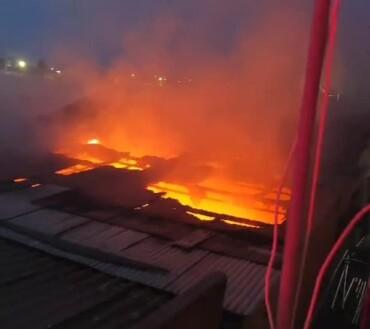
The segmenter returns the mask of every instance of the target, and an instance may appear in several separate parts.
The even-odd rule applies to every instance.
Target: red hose
[[[282,177],[281,182],[278,188],[275,203],[274,216],[273,239],[272,243],[271,252],[265,275],[265,285],[264,289],[265,301],[265,305],[267,313],[270,329],[275,329],[274,318],[272,310],[270,294],[271,284],[271,279],[272,273],[277,251],[278,241],[278,221],[280,202],[281,195],[285,184],[294,154],[296,142],[294,142],[290,150],[287,162],[286,162]]]

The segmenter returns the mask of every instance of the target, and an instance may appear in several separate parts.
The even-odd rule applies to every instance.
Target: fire
[[[248,228],[260,228],[258,224],[255,225],[243,222],[243,219],[267,223],[273,223],[275,206],[274,201],[277,193],[276,189],[269,189],[262,184],[241,182],[237,180],[215,177],[212,176],[197,183],[181,184],[168,181],[161,181],[149,184],[146,189],[154,193],[160,193],[162,198],[177,200],[180,204],[192,208],[186,213],[202,221],[214,221],[217,217],[221,222],[232,225]],[[129,156],[122,157],[113,162],[105,162],[105,160],[89,154],[88,150],[84,153],[78,152],[75,154],[71,153],[67,153],[69,157],[79,160],[89,162],[87,163],[79,163],[69,167],[56,171],[57,175],[70,175],[94,169],[100,166],[111,166],[117,169],[122,170],[144,171],[154,167],[141,158]],[[281,223],[286,219],[286,209],[283,207],[279,207],[278,222]],[[290,189],[284,188],[281,200],[286,201],[290,201]],[[96,139],[90,139],[87,144],[97,144],[101,142]],[[145,204],[134,209],[139,210],[149,206],[149,204]]]
[[[118,161],[107,164],[114,167],[114,168],[121,169],[133,170],[142,171],[146,168],[149,168],[146,164],[145,168],[138,165],[138,161],[134,159],[127,158],[123,158]]]
[[[93,156],[89,155],[86,153],[80,153],[75,155],[74,154],[73,158],[78,160],[91,162],[91,163],[95,164],[99,164],[103,163],[103,161]]]
[[[224,222],[230,225],[234,225],[248,228],[260,228],[260,226],[256,225],[249,224],[236,221],[228,220],[221,220]]]
[[[29,179],[25,178],[21,177],[23,178],[17,178],[13,179],[13,182],[18,183],[24,182],[28,180]]]
[[[136,166],[131,166],[126,168],[129,170],[136,171],[143,171],[144,169],[140,167]]]
[[[227,191],[219,191],[216,193],[211,189],[206,190],[204,197],[195,197],[187,187],[180,185],[163,182],[159,182],[159,183],[148,186],[148,190],[157,193],[164,193],[164,198],[169,198],[178,200],[182,205],[189,206],[195,209],[210,211],[216,214],[225,215],[264,222],[268,223],[272,223],[274,218],[273,208],[265,205],[259,201],[252,198],[247,195],[248,194],[236,196]],[[285,213],[283,209],[280,209],[281,213],[279,215],[279,223],[281,223],[285,217]],[[206,217],[201,217],[192,213],[196,217],[201,220],[212,220]],[[236,225],[236,222],[224,221],[227,223]],[[251,186],[248,190],[252,191]]]
[[[115,168],[120,169],[124,169],[128,167],[128,165],[124,163],[120,162],[113,162],[108,164]]]
[[[186,212],[186,213],[195,217],[202,221],[214,221],[215,219],[215,217],[197,213],[189,211]]]
[[[94,145],[101,144],[100,140],[96,138],[94,138],[89,140],[88,139],[87,144]]]
[[[74,174],[90,170],[94,169],[94,167],[88,165],[78,164],[56,171],[55,173],[60,175],[64,175],[65,176]]]

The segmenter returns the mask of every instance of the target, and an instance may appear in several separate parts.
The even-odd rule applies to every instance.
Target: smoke
[[[186,163],[201,167],[203,174],[198,180],[205,179],[216,171],[218,176],[247,181],[255,180],[271,182],[281,171],[293,135],[301,88],[307,37],[306,14],[302,15],[300,11],[267,7],[254,9],[258,16],[248,15],[251,25],[239,18],[254,6],[245,7],[242,1],[233,2],[219,1],[214,2],[204,1],[201,8],[212,8],[208,12],[196,13],[196,6],[182,8],[171,6],[143,22],[137,23],[133,29],[124,34],[121,41],[122,53],[107,69],[74,58],[69,64],[70,78],[79,83],[88,101],[79,103],[68,110],[69,115],[58,114],[58,124],[53,127],[57,148],[70,143],[83,142],[90,138],[99,138],[105,146],[139,156],[151,155],[166,158],[179,158],[177,167],[186,167]],[[120,34],[105,30],[105,35],[110,39]],[[240,19],[233,23],[233,17]]]
[[[70,87],[62,81],[54,81],[42,79],[41,77],[32,75],[10,74],[6,74],[0,70],[0,151],[1,157],[6,158],[9,152],[22,153],[30,153],[32,154],[45,152],[49,150],[50,146],[45,136],[38,137],[37,130],[38,126],[37,121],[37,117],[49,113],[73,100],[73,93]]]

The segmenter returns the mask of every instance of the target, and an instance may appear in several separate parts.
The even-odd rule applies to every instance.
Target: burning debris
[[[210,222],[216,219],[230,225],[235,225],[248,228],[258,228],[259,224],[251,224],[249,220],[267,223],[273,223],[274,200],[276,191],[267,188],[260,184],[248,184],[237,181],[214,179],[216,178],[199,179],[197,171],[204,170],[202,164],[198,167],[190,162],[189,165],[194,173],[189,176],[189,170],[183,167],[188,164],[180,159],[163,159],[155,157],[134,157],[129,154],[112,150],[104,146],[97,138],[86,140],[85,144],[66,149],[66,155],[77,161],[82,161],[66,168],[59,169],[55,173],[59,175],[72,177],[66,181],[73,181],[75,175],[79,182],[79,187],[83,186],[84,193],[98,200],[117,205],[132,207],[137,211],[145,213],[157,213],[155,205],[159,197],[165,200],[173,200],[178,204],[172,209],[183,208],[185,213],[201,221]],[[91,183],[93,175],[105,176],[101,187],[96,183]],[[279,222],[283,221],[286,217],[286,207],[280,207]],[[287,203],[290,198],[290,189],[285,189],[283,198]]]

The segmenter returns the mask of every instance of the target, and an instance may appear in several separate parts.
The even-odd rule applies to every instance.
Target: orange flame
[[[94,138],[89,140],[88,139],[87,144],[94,145],[101,144],[100,140],[96,138]]]
[[[261,226],[242,222],[242,218],[267,223],[273,223],[274,219],[274,199],[276,196],[276,190],[267,190],[262,184],[248,184],[225,179],[221,179],[209,178],[202,181],[202,183],[195,185],[195,189],[187,185],[162,181],[148,185],[147,189],[155,193],[162,193],[161,197],[167,199],[176,199],[181,205],[191,207],[195,211],[187,211],[187,213],[202,221],[211,221],[215,220],[215,216],[199,213],[196,210],[204,210],[219,216],[231,216],[236,219],[221,219],[221,221],[227,224],[248,228],[258,228]],[[103,165],[108,165],[121,170],[131,170],[144,171],[151,167],[151,166],[128,156],[120,159],[115,162],[105,162],[104,159],[97,158],[93,158],[88,154],[81,154],[77,153],[73,158],[91,162],[88,164],[77,164],[54,172],[60,175],[70,175],[93,169]],[[286,209],[280,206],[278,220],[280,224],[286,218]],[[285,188],[281,199],[286,201],[290,200],[290,190]],[[136,208],[138,210],[149,206],[149,203]],[[241,219],[239,222],[237,218]]]

